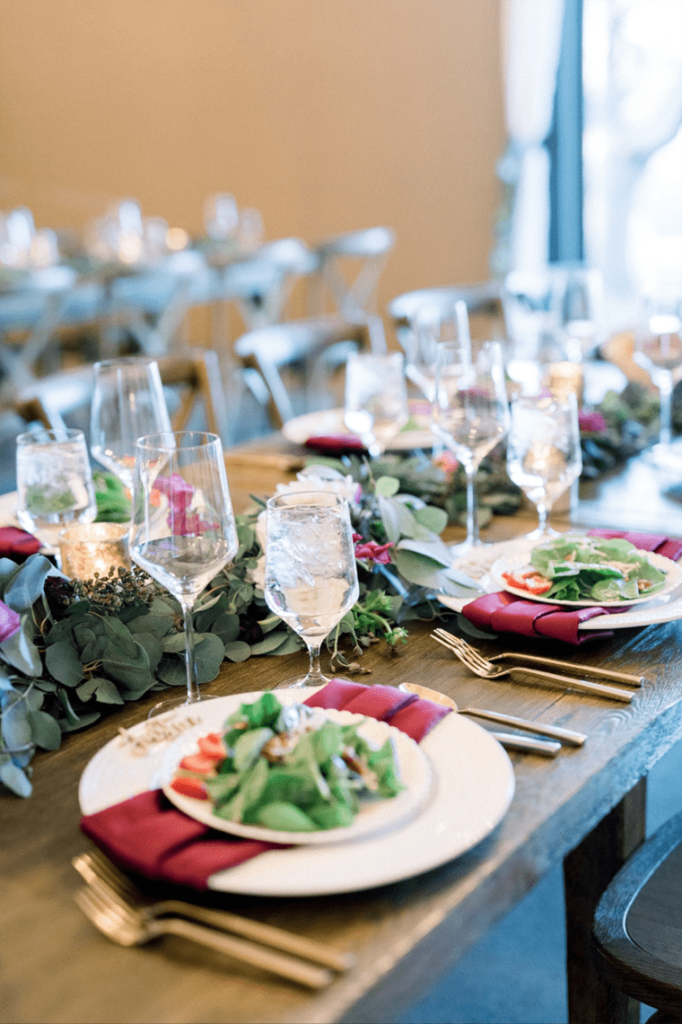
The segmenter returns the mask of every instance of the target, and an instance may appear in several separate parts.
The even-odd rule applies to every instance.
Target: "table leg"
[[[600,896],[630,854],[645,839],[646,778],[642,778],[622,800],[564,860],[564,874],[567,950],[568,1016],[570,1024],[639,1024],[639,1003],[607,985],[597,972],[593,964],[591,950],[591,932],[594,913]]]

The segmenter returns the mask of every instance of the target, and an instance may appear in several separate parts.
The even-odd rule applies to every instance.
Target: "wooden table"
[[[206,900],[357,953],[358,965],[319,995],[171,937],[143,949],[117,947],[97,932],[72,902],[79,881],[69,861],[88,846],[78,829],[77,782],[87,762],[119,729],[142,720],[153,698],[127,705],[85,732],[68,736],[60,750],[34,758],[34,795],[27,801],[2,793],[1,890],[0,1016],[4,1022],[97,1022],[198,1022],[386,1022],[424,993],[557,862],[564,861],[571,1022],[634,1020],[631,1004],[601,986],[591,966],[588,941],[592,911],[599,893],[643,835],[646,773],[682,735],[681,623],[670,623],[637,630],[622,630],[572,652],[585,664],[618,666],[650,678],[630,705],[531,686],[471,678],[454,658],[428,639],[428,625],[411,626],[410,642],[398,659],[377,645],[362,657],[373,673],[362,681],[392,683],[413,679],[455,697],[459,703],[493,708],[574,728],[590,735],[583,749],[565,748],[556,759],[513,754],[517,790],[507,816],[491,835],[468,854],[424,875],[371,891],[316,899],[247,898],[212,894]],[[655,481],[642,491],[641,466],[635,467],[640,487],[626,506],[610,505],[609,491],[623,483],[604,481],[578,509],[573,521],[631,526],[632,502],[638,501],[640,528],[680,532],[680,507],[659,497]],[[250,493],[269,494],[297,452],[266,442],[227,455],[228,475],[237,509],[245,507]],[[209,690],[217,695],[272,687],[304,666],[305,654],[285,658],[266,657],[226,666]],[[530,529],[528,518],[496,519],[486,539],[501,539]],[[523,641],[505,639],[503,649],[526,649]],[[491,653],[502,645],[488,642]]]

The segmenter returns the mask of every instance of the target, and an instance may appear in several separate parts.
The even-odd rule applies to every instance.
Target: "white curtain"
[[[554,96],[561,41],[564,0],[501,0],[501,33],[506,124],[508,136],[508,147],[497,168],[506,189],[498,231],[498,247],[493,259],[494,271],[535,269],[548,263],[549,229],[549,157],[543,143],[551,128]]]

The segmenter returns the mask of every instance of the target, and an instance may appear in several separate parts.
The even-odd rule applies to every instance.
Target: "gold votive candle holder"
[[[128,547],[128,524],[112,523],[97,523],[83,524],[73,523],[61,531],[59,538],[62,571],[70,578],[85,580],[93,578],[97,572],[102,577],[107,575],[110,568],[131,570],[131,563]]]
[[[549,367],[548,386],[552,393],[561,401],[565,401],[571,393],[575,393],[580,408],[582,402],[584,385],[583,370],[580,364],[567,361],[551,363]]]

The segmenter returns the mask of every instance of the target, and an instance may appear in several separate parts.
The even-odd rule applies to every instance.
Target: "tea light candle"
[[[583,383],[583,372],[580,364],[565,361],[551,364],[549,368],[549,387],[552,392],[560,401],[564,401],[570,393],[575,393],[580,407],[582,401]]]
[[[59,537],[62,571],[69,577],[83,580],[92,579],[97,572],[102,577],[106,576],[111,568],[124,567],[127,571],[132,567],[128,551],[128,524],[108,523],[98,523],[82,524],[74,523],[61,532]]]

